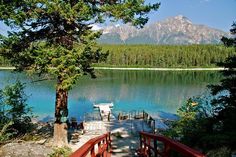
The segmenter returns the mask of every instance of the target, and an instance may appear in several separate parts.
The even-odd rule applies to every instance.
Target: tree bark
[[[68,128],[67,124],[68,108],[68,90],[62,88],[61,85],[62,81],[59,80],[61,79],[58,79],[56,89],[56,93],[55,110],[55,115],[54,132],[54,146],[60,147],[67,146],[68,144],[68,134],[67,132]]]

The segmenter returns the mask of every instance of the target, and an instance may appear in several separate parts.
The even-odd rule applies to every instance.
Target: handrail
[[[110,132],[109,132],[105,134],[91,139],[87,142],[81,147],[72,154],[71,153],[70,157],[86,157],[90,154],[91,157],[104,156],[110,156],[109,149],[111,149],[111,143]],[[97,144],[97,148],[96,146]]]
[[[171,150],[173,150],[179,153],[184,156],[189,157],[206,157],[206,156],[199,152],[183,144],[171,139],[164,136],[148,133],[144,132],[140,132],[140,151],[141,155],[146,157],[153,156],[157,157],[159,155],[163,157],[169,157],[170,155]],[[164,147],[162,151],[159,150],[157,146],[157,142],[159,141],[162,142],[164,145]]]

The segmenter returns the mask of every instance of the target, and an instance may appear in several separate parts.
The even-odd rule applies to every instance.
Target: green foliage
[[[236,115],[236,62],[236,56],[231,56],[224,62],[219,63],[220,66],[227,68],[227,70],[223,71],[224,79],[222,79],[219,85],[211,85],[210,88],[213,96],[207,96],[203,99],[197,99],[200,100],[205,100],[200,102],[189,98],[187,103],[178,110],[178,112],[180,119],[172,124],[171,130],[166,132],[166,134],[172,137],[177,138],[182,142],[186,144],[194,147],[195,146],[199,147],[206,152],[209,151],[208,156],[230,156],[231,152],[236,149],[235,145],[236,141],[236,120]],[[224,37],[222,40],[226,46],[233,46],[231,47],[236,53],[236,38],[231,38],[229,39]],[[236,33],[236,24],[234,23],[231,31],[234,36]],[[205,98],[213,98],[212,102]]]
[[[230,157],[231,155],[231,150],[230,149],[226,147],[224,147],[214,150],[209,151],[207,154],[208,157]]]
[[[99,63],[94,63],[94,66],[125,67],[155,67],[160,68],[171,67],[175,68],[202,67],[216,67],[216,63],[225,61],[227,57],[236,54],[233,48],[227,48],[221,45],[101,45],[102,49],[109,52],[106,61],[99,61]],[[0,65],[5,66],[9,65],[8,61],[3,59],[2,64],[0,61]]]
[[[230,30],[230,31],[232,35],[232,37],[231,38],[223,37],[221,38],[223,39],[221,39],[225,46],[230,47],[236,47],[236,36],[235,38],[236,30],[236,22],[233,22],[232,27]]]
[[[208,135],[213,132],[212,124],[213,125],[214,124],[214,120],[215,110],[210,104],[209,95],[208,95],[200,97],[196,97],[188,99],[187,103],[180,107],[177,112],[179,116],[179,119],[171,124],[171,129],[168,130],[164,132],[164,134],[173,138],[177,139],[186,144],[190,146],[194,147],[198,146],[199,147],[205,146],[201,149],[205,150],[211,146],[216,144],[208,138]]]
[[[32,115],[31,110],[26,102],[27,101],[27,97],[25,93],[24,92],[24,86],[21,82],[16,82],[16,84],[7,86],[2,90],[0,90],[0,128],[2,128],[1,133],[1,138],[5,137],[3,136],[9,137],[13,135],[19,135],[24,134],[30,131],[31,131],[32,127],[31,120]]]
[[[53,152],[50,154],[49,153],[49,157],[69,157],[70,156],[72,152],[71,148],[67,147],[62,147],[60,148],[54,148]]]
[[[10,127],[14,124],[13,123],[12,121],[9,122],[4,124],[1,130],[0,131],[0,143],[8,140],[14,135],[14,133],[8,132]]]
[[[6,59],[1,56],[0,57],[0,66],[7,66],[5,67],[11,66],[10,62]],[[0,51],[1,51],[1,50],[0,49]]]
[[[27,107],[27,102],[26,104],[27,99],[27,95],[24,92],[24,86],[22,83],[18,82],[16,82],[16,84],[8,86],[7,85],[3,91],[3,94],[5,97],[3,101],[5,102],[3,103],[9,106],[6,111],[7,112],[7,116],[11,116],[9,117],[14,121],[16,121],[20,119],[25,115],[30,112],[30,108]]]
[[[179,119],[171,124],[170,125],[171,128],[168,130],[163,132],[163,134],[172,138],[179,140],[183,143],[191,147],[197,147],[201,149],[205,152],[207,152],[210,150],[226,146],[231,149],[235,149],[233,144],[236,140],[235,136],[235,132],[230,130],[222,130],[224,122],[218,119],[220,105],[212,105],[211,100],[216,98],[210,95],[206,95],[201,97],[196,97],[188,99],[187,103],[180,107],[177,112],[179,117]],[[227,117],[230,119],[231,117]],[[230,126],[233,127],[235,126]]]
[[[23,1],[1,1],[0,8],[0,21],[2,21],[9,27],[14,28],[8,35],[8,37],[1,37],[0,40],[1,45],[0,53],[11,62],[11,64],[17,68],[17,70],[25,70],[31,73],[45,74],[49,73],[55,76],[58,80],[58,88],[65,90],[71,89],[73,85],[80,75],[89,74],[94,78],[94,72],[91,63],[104,60],[106,56],[106,53],[102,53],[101,48],[96,43],[96,39],[100,37],[101,32],[95,32],[91,30],[92,26],[90,25],[97,23],[102,23],[108,18],[116,21],[121,20],[125,23],[131,23],[137,27],[141,27],[148,21],[147,13],[153,10],[157,10],[159,6],[159,3],[151,4],[146,4],[144,0],[131,0],[119,1],[115,0],[103,1],[90,1],[92,0],[80,1],[38,0],[25,0]]]
[[[55,123],[63,123],[62,116],[64,120],[68,115],[68,92],[76,82],[81,75],[88,74],[95,78],[94,70],[90,64],[106,59],[107,54],[102,52],[101,47],[97,45],[96,41],[100,37],[101,32],[92,31],[92,24],[101,23],[105,22],[108,18],[116,21],[120,20],[126,23],[131,23],[138,27],[142,27],[148,20],[147,14],[152,10],[157,10],[160,3],[150,4],[146,4],[144,0],[94,0],[34,0],[8,1],[2,0],[0,4],[0,21],[2,21],[8,26],[12,28],[7,37],[0,36],[0,53],[3,57],[7,58],[16,69],[20,71],[24,70],[30,73],[36,73],[42,75],[52,74],[57,80],[56,90],[55,115],[56,118]],[[59,140],[68,137],[64,136],[61,138],[54,138]],[[59,141],[54,142],[59,144]],[[68,140],[61,140],[63,142]]]
[[[236,120],[235,122],[236,116],[236,64],[236,55],[230,57],[224,62],[219,63],[219,65],[224,67],[228,69],[228,70],[222,72],[224,76],[224,79],[222,79],[219,85],[211,85],[210,87],[213,95],[217,95],[217,98],[212,101],[213,105],[218,105],[219,107],[218,109],[218,113],[215,117],[220,124],[221,124],[219,128],[220,131],[226,138],[223,140],[227,140],[226,143],[230,149],[231,148],[236,149],[235,145],[236,141],[236,131],[235,133],[236,127]],[[230,30],[234,38],[222,38],[223,41],[225,45],[233,48],[236,53],[236,23],[235,23],[231,26],[234,27]]]
[[[221,45],[102,45],[103,50],[109,51],[108,59],[104,62],[99,62],[99,64],[95,64],[95,66],[104,66],[137,67],[157,67],[163,68],[172,67],[176,68],[197,67],[216,67],[216,63],[224,61],[229,56],[231,56],[236,53],[233,48],[227,48]]]

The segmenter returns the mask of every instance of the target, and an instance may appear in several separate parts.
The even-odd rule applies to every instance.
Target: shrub
[[[62,147],[60,148],[54,148],[52,153],[48,155],[50,156],[48,157],[69,157],[69,156],[72,152],[71,148],[67,147]]]
[[[28,97],[27,96],[24,91],[25,86],[20,82],[18,80],[15,84],[6,86],[4,89],[0,89],[0,128],[2,128],[1,133],[0,132],[1,137],[0,137],[2,141],[5,140],[9,139],[11,137],[26,134],[24,133],[30,132],[33,128],[33,126],[31,122],[31,118],[33,117],[31,109],[26,102]]]
[[[230,157],[231,155],[231,150],[230,149],[226,147],[223,147],[221,148],[209,151],[207,154],[208,157]]]
[[[0,143],[6,141],[10,139],[10,137],[11,137],[15,134],[13,133],[9,133],[8,131],[11,126],[12,126],[13,122],[11,121],[7,123],[6,123],[2,128],[0,131]]]

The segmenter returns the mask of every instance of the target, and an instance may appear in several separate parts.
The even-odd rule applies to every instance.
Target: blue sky
[[[190,19],[193,22],[191,23],[207,25],[208,26],[226,31],[229,31],[234,20],[236,23],[236,0],[148,0],[148,2],[161,2],[161,4],[160,8],[156,13],[152,12],[149,17],[150,17],[150,21],[149,22],[153,23],[153,22],[162,20],[170,16],[183,15]]]
[[[161,2],[161,4],[160,9],[156,12],[151,12],[149,15],[150,18],[149,23],[160,21],[168,17],[180,15],[184,15],[192,21],[192,23],[199,24],[207,25],[208,26],[226,31],[229,31],[234,20],[236,23],[236,0],[145,0],[148,2],[152,3],[157,2]],[[5,34],[7,27],[0,23],[0,32],[1,34]]]

